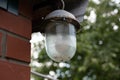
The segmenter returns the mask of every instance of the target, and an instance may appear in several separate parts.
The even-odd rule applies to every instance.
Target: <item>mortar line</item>
[[[23,40],[25,41],[29,41],[31,40],[27,38],[18,34],[11,32],[2,28],[0,28],[1,31],[5,32],[10,35]]]
[[[26,62],[14,59],[8,58],[4,58],[0,57],[0,60],[7,61],[11,63],[12,63],[25,66],[29,66],[31,64],[28,62]]]
[[[5,58],[6,52],[6,32],[0,30],[2,33],[2,39],[1,44],[2,52],[1,50],[2,55],[1,58]]]

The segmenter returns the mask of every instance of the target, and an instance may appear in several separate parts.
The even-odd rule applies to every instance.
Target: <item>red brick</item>
[[[0,33],[0,55],[1,57],[2,49],[2,41],[1,43],[2,39],[2,33]]]
[[[7,40],[6,44],[7,48],[6,47],[7,52],[6,50],[6,56],[10,58],[12,58],[23,61],[30,62],[30,45],[29,41],[25,41],[21,39],[8,35],[7,36]]]
[[[2,28],[14,33],[18,34],[25,37],[30,39],[31,35],[32,27],[31,20],[29,20],[23,17],[14,15],[15,14],[12,14],[1,9],[0,10],[0,28]]]
[[[25,66],[12,63],[11,62],[3,61],[0,60],[0,80],[30,80],[30,67],[29,66]]]

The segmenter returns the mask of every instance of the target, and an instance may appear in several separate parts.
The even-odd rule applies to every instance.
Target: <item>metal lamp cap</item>
[[[80,29],[80,25],[75,16],[69,12],[61,9],[60,10],[56,10],[48,14],[45,18],[46,21],[59,21],[57,20],[61,21],[65,21],[74,25],[75,25],[76,29]]]

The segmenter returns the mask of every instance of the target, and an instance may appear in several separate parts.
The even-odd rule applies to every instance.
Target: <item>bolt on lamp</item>
[[[64,10],[60,9],[61,10],[56,10],[47,15],[45,19],[46,23],[45,36],[45,45],[46,51],[49,57],[53,60],[57,62],[63,61],[67,61],[71,59],[75,54],[76,50],[76,28],[79,28],[80,26],[79,22],[77,20],[74,15]]]

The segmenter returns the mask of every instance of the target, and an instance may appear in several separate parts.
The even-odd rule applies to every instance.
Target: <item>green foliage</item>
[[[58,79],[63,80],[120,80],[120,4],[115,4],[117,3],[110,1],[112,0],[101,0],[99,4],[96,4],[90,0],[88,8],[86,14],[86,16],[89,16],[91,11],[95,11],[96,15],[96,20],[95,22],[91,22],[87,19],[86,18],[82,24],[81,22],[82,27],[82,31],[81,32],[77,34],[77,49],[76,54],[72,60],[68,62],[64,62],[69,66],[61,67],[60,68],[60,64],[52,61],[49,58],[46,54],[45,50],[43,48],[43,50],[40,54],[38,60],[40,63],[44,63],[42,65],[42,67],[35,68],[35,70],[41,73],[45,74],[49,74],[49,71],[54,71],[57,75]],[[37,79],[37,78],[34,80],[44,80],[41,78]],[[51,63],[49,66],[47,64],[48,62]]]

